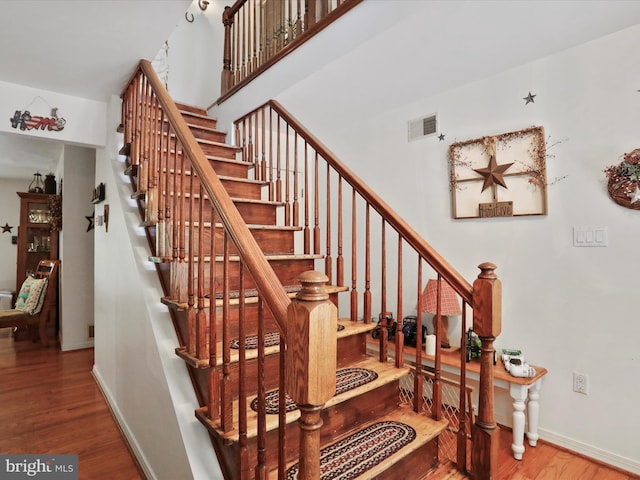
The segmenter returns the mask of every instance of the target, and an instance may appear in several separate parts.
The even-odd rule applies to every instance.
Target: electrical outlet
[[[573,391],[579,393],[584,394],[584,395],[588,394],[589,388],[589,382],[588,375],[584,374],[585,373],[574,372],[573,377]]]

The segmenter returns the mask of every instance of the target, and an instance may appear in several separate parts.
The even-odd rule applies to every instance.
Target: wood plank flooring
[[[7,336],[7,329],[3,329],[0,339],[0,453],[63,454],[79,454],[79,480],[136,480],[144,479],[117,426],[91,373],[93,362],[93,349],[62,352],[56,347],[44,348],[27,340],[16,342]]]
[[[0,329],[0,453],[51,453],[79,455],[79,480],[139,480],[144,479],[117,426],[91,373],[93,362],[93,349],[63,352],[54,347],[43,348],[28,341],[15,342],[6,336],[7,330]],[[522,461],[513,460],[510,449],[511,435],[510,430],[501,430],[501,441],[498,480],[640,480],[639,476],[611,468],[561,449],[542,441],[534,448],[528,446]],[[428,477],[433,480],[459,478],[447,465]]]

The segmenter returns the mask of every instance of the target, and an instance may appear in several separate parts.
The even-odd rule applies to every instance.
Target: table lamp
[[[438,291],[438,282],[440,282],[440,313],[442,329],[441,334],[441,347],[446,348],[450,348],[450,343],[448,331],[449,327],[449,321],[448,316],[454,316],[461,315],[461,307],[456,293],[450,285],[446,281],[440,280],[429,279],[423,293],[421,300],[420,312],[425,312],[434,315],[433,320],[434,330],[435,328],[437,319]]]

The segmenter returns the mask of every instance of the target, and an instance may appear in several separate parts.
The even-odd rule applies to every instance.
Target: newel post
[[[287,348],[285,355],[285,384],[287,393],[297,404],[302,414],[298,422],[300,429],[299,469],[298,480],[316,480],[320,478],[320,429],[323,423],[320,414],[322,407],[335,394],[336,380],[337,330],[337,308],[330,300],[324,286],[330,280],[324,274],[308,270],[299,277],[303,288],[288,307]]]
[[[477,480],[497,479],[498,448],[499,444],[499,430],[494,419],[494,370],[493,360],[495,352],[493,342],[501,331],[501,283],[495,273],[496,265],[489,263],[479,265],[481,272],[473,285],[473,329],[481,341],[481,363],[479,393],[479,410],[477,419],[472,428],[472,463],[473,477]]]
[[[231,12],[231,7],[226,6],[223,12],[224,38],[223,53],[223,70],[221,76],[221,94],[223,95],[231,89],[233,81],[233,76],[231,70],[231,54],[232,50],[231,41],[231,30],[233,23],[233,18]]]

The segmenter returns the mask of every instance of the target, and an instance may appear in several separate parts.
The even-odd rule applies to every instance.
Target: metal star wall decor
[[[486,168],[478,169],[473,170],[485,178],[481,192],[493,185],[499,184],[505,188],[508,188],[503,176],[505,171],[513,165],[513,163],[498,165],[494,155],[491,155],[489,163]]]
[[[95,212],[94,212],[89,216],[85,216],[85,217],[89,223],[86,231],[88,232],[94,228],[94,220]]]
[[[529,91],[528,95],[525,97],[522,98],[526,101],[524,105],[528,105],[530,103],[535,103],[534,100],[534,98],[538,95],[532,95],[530,91]]]
[[[7,232],[11,233],[13,226],[9,226],[8,222],[7,224],[6,222],[4,226],[2,226],[2,233],[6,233]]]
[[[439,141],[443,141],[445,140],[445,136],[442,132],[438,137]]]

